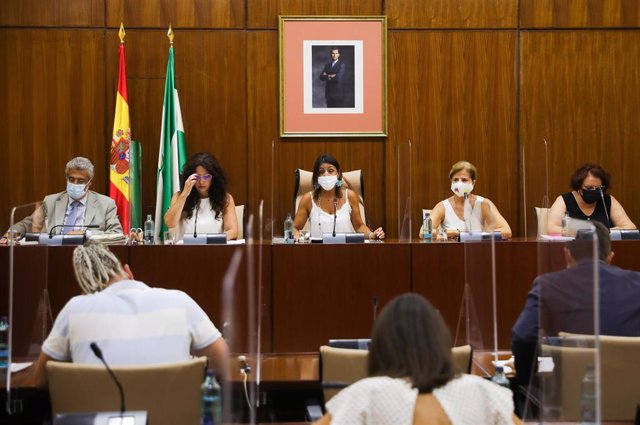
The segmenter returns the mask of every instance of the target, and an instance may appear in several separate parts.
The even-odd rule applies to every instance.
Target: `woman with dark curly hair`
[[[164,217],[165,224],[169,228],[177,229],[177,238],[182,238],[185,233],[220,233],[225,232],[228,240],[236,240],[238,233],[238,227],[234,199],[227,191],[227,179],[224,171],[215,157],[208,153],[197,153],[190,158],[184,166],[181,176],[181,191],[174,194],[169,208]]]
[[[304,195],[301,200],[294,221],[294,232],[297,240],[299,231],[303,229],[307,221],[310,220],[310,233],[312,237],[322,237],[323,233],[332,232],[335,222],[335,230],[339,233],[348,233],[356,231],[364,234],[370,239],[384,239],[385,234],[382,228],[378,228],[373,231],[363,222],[358,197],[354,191],[343,187],[342,173],[337,159],[328,154],[323,154],[316,159],[313,169],[312,182],[315,190]]]
[[[636,229],[635,225],[629,218],[621,204],[611,195],[606,192],[610,185],[611,175],[598,165],[586,163],[575,171],[570,181],[570,186],[574,191],[565,193],[558,197],[550,209],[548,216],[548,225],[547,230],[549,234],[558,234],[562,232],[562,220],[566,212],[571,218],[583,220],[595,220],[600,222],[608,228],[631,229]]]
[[[363,425],[367,424],[386,425],[449,424],[453,425],[474,424],[522,424],[514,414],[514,406],[511,391],[477,376],[455,373],[451,351],[452,343],[450,334],[439,312],[422,296],[410,292],[396,297],[386,306],[375,323],[368,355],[368,377],[357,382],[344,389],[326,403],[326,414],[315,425]]]

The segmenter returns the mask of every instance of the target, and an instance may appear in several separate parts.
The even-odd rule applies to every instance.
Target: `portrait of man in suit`
[[[313,108],[354,108],[354,46],[334,45],[317,45],[312,47],[313,67]]]
[[[329,108],[343,107],[344,101],[343,85],[346,67],[345,63],[340,60],[340,49],[337,47],[331,49],[331,61],[325,65],[319,79],[326,82],[325,89],[326,106]]]

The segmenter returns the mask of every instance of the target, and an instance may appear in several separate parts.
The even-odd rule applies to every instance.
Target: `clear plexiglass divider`
[[[222,332],[229,349],[228,370],[226,381],[222,386],[222,409],[224,422],[239,423],[256,423],[260,406],[258,395],[260,391],[260,378],[262,366],[262,350],[261,341],[263,316],[262,305],[264,283],[268,276],[262,276],[265,246],[260,235],[256,240],[253,235],[262,233],[264,219],[260,205],[256,215],[250,212],[245,225],[245,244],[229,248],[234,250],[229,261],[222,281],[220,302]],[[257,227],[259,231],[253,231]]]
[[[469,344],[473,350],[473,372],[490,378],[495,372],[494,362],[498,360],[497,327],[496,282],[496,260],[495,251],[496,235],[494,231],[494,224],[493,213],[489,205],[476,205],[478,198],[471,195],[464,198],[464,217],[465,229],[460,229],[460,240],[464,245],[464,285],[460,311],[454,343],[457,346]]]
[[[2,335],[0,344],[6,344],[6,361],[8,367],[2,377],[2,387],[6,389],[6,403],[3,407],[8,414],[17,415],[22,414],[23,402],[12,394],[11,377],[12,371],[27,365],[38,357],[42,344],[50,332],[53,321],[53,314],[48,289],[48,277],[49,253],[46,247],[37,245],[41,230],[47,230],[44,221],[40,201],[13,207],[10,212],[8,229],[3,229],[3,240],[8,246],[0,247],[2,260],[7,267],[2,267],[3,271],[0,280],[0,315],[4,323],[0,325]],[[4,351],[4,347],[0,347],[0,352]]]
[[[537,355],[528,360],[531,366],[528,393],[531,397],[529,408],[533,411],[538,407],[538,416],[541,422],[574,421],[585,423],[600,423],[601,419],[617,419],[603,417],[601,406],[601,382],[602,372],[600,328],[600,303],[599,270],[603,263],[600,257],[607,249],[608,229],[600,234],[590,221],[570,220],[565,226],[564,237],[551,241],[538,241],[538,276],[534,282],[533,295],[537,292],[538,316]],[[537,400],[539,407],[534,404],[533,400]],[[526,340],[526,334],[519,339]],[[634,410],[634,406],[629,406],[630,410]]]
[[[412,202],[412,145],[410,140],[400,143],[396,147],[397,175],[397,198],[396,202],[397,208],[397,217],[398,241],[403,242],[411,242],[412,238],[412,215],[413,211]]]

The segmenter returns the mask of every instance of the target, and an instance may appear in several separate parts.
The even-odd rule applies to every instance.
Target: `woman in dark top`
[[[610,175],[598,165],[587,163],[577,169],[571,178],[570,185],[573,190],[558,197],[550,209],[548,217],[548,234],[558,234],[562,232],[562,220],[566,212],[571,218],[583,220],[594,220],[600,222],[609,228],[630,229],[636,229],[635,225],[629,218],[620,203],[611,195],[605,192],[610,186]]]

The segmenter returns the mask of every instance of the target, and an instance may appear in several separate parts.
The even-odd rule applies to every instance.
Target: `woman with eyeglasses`
[[[164,217],[164,222],[169,229],[176,229],[176,238],[181,239],[184,234],[199,233],[220,233],[225,232],[228,240],[236,240],[238,233],[238,225],[233,197],[227,191],[227,178],[224,171],[215,157],[208,153],[196,153],[185,163],[181,177],[181,191],[174,194],[169,208]]]
[[[313,169],[312,181],[314,190],[304,195],[301,200],[294,221],[294,232],[296,240],[308,219],[310,223],[310,237],[322,237],[323,233],[331,233],[334,227],[337,233],[361,232],[369,239],[385,239],[385,233],[381,227],[372,231],[362,219],[358,197],[354,191],[343,186],[343,178],[339,163],[336,158],[328,154],[323,154],[316,159]]]
[[[598,165],[586,163],[575,171],[570,181],[570,186],[573,190],[558,197],[550,209],[548,216],[548,225],[547,229],[549,234],[562,234],[562,220],[566,212],[570,218],[584,220],[597,220],[609,228],[630,229],[636,229],[635,224],[630,220],[621,204],[611,195],[605,192],[610,186],[610,174]]]

